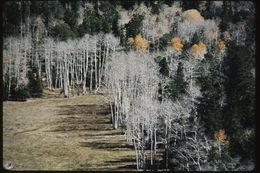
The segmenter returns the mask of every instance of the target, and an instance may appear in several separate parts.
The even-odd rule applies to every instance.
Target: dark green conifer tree
[[[217,66],[213,66],[210,70],[210,73],[207,75],[201,75],[198,80],[201,87],[201,91],[202,95],[201,96],[197,98],[198,103],[197,106],[197,111],[198,115],[205,124],[206,131],[209,136],[213,137],[215,131],[217,131],[223,128],[222,103],[223,95],[223,84],[220,82],[222,81],[221,76],[219,69],[219,65],[215,65]]]
[[[134,37],[137,35],[141,33],[142,22],[144,18],[144,16],[138,14],[134,14],[133,18],[125,25],[126,30],[126,34],[127,38],[131,37],[135,38]]]
[[[243,46],[236,45],[235,43],[231,43],[228,49],[228,53],[225,59],[226,66],[225,73],[227,77],[225,80],[225,84],[226,100],[227,104],[224,108],[224,125],[227,131],[230,136],[230,141],[233,153],[240,153],[244,155],[244,157],[250,158],[254,158],[254,148],[251,147],[254,145],[254,139],[253,135],[246,139],[245,132],[246,129],[253,130],[254,132],[255,124],[255,79],[254,74],[250,71],[254,68],[254,58],[247,47]]]
[[[36,73],[36,77],[35,78],[34,74],[32,70],[29,70],[28,73],[28,77],[29,81],[28,85],[28,89],[32,97],[41,97],[41,96],[43,92],[43,85],[41,80],[39,76],[38,77],[38,73]]]
[[[171,98],[173,101],[177,99],[182,99],[182,95],[186,93],[186,89],[188,84],[185,80],[184,77],[184,70],[182,62],[179,62],[178,65],[177,71],[175,76],[173,80],[169,82],[168,92],[169,98]]]

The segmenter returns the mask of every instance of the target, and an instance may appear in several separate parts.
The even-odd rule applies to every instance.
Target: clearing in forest
[[[102,95],[92,95],[88,94],[84,96],[76,96],[66,99],[59,95],[58,90],[54,91],[44,90],[43,98],[29,99],[25,102],[15,102],[11,101],[3,102],[3,163],[10,163],[14,166],[11,170],[84,170],[88,171],[93,170],[104,170],[135,171],[135,153],[134,148],[126,146],[125,139],[120,129],[114,130],[111,125],[110,120],[111,116],[108,107],[105,103]]]

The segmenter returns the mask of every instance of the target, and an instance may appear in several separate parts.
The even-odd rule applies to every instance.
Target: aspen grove
[[[126,144],[134,148],[136,155],[136,169],[196,170],[250,170],[254,161],[252,153],[246,157],[248,147],[252,146],[253,136],[245,136],[243,130],[254,130],[254,125],[245,123],[246,110],[250,110],[251,121],[255,103],[250,101],[250,107],[240,107],[250,96],[254,96],[254,58],[255,44],[250,35],[245,30],[253,31],[251,24],[241,26],[228,17],[228,13],[241,14],[241,18],[236,20],[250,23],[251,18],[242,15],[246,13],[254,17],[254,12],[248,12],[243,8],[255,6],[250,2],[241,3],[216,1],[206,1],[206,5],[199,1],[191,3],[166,1],[144,2],[125,5],[123,1],[116,1],[114,8],[110,1],[100,2],[77,1],[77,11],[73,11],[74,1],[53,1],[48,5],[56,9],[50,17],[36,14],[31,14],[32,2],[17,1],[5,3],[6,6],[17,5],[18,10],[29,6],[29,13],[26,17],[23,11],[19,25],[17,35],[4,33],[3,46],[3,72],[4,94],[7,100],[14,100],[14,93],[19,94],[27,90],[31,91],[30,95],[37,97],[37,92],[31,88],[43,87],[50,89],[59,88],[62,95],[68,99],[76,95],[101,94],[101,88],[107,91],[104,95],[111,114],[111,123],[114,129],[121,128],[124,135]],[[74,30],[68,21],[70,16],[58,17],[59,10],[69,11],[76,14],[82,23],[74,25],[79,28]],[[57,30],[57,25],[63,25],[63,30],[67,24],[72,30],[67,32],[66,37],[60,36],[63,32]],[[241,146],[244,155],[240,155],[234,148],[236,144]],[[109,18],[102,28],[102,24],[99,20],[108,18],[111,11],[114,18]],[[240,8],[235,9],[230,6],[237,4]],[[77,31],[79,37],[74,37],[72,33]],[[8,10],[4,13],[8,22]],[[26,94],[21,96],[22,100],[26,100]],[[232,87],[242,87],[232,91]],[[110,12],[103,8],[111,7]],[[241,133],[235,130],[240,127]],[[245,162],[244,158],[248,158],[249,162]],[[247,88],[244,93],[241,88]],[[235,128],[230,124],[235,122]],[[42,6],[47,5],[42,1]],[[243,133],[243,138],[238,136]],[[237,97],[241,96],[242,101]]]

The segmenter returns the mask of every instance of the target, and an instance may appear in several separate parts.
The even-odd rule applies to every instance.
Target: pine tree
[[[227,65],[225,72],[227,77],[225,81],[225,89],[227,100],[227,104],[224,109],[225,118],[224,119],[224,125],[228,132],[231,137],[231,143],[232,149],[234,153],[240,152],[246,157],[254,158],[254,149],[250,147],[254,144],[254,139],[250,137],[250,140],[246,139],[244,135],[246,129],[255,129],[255,79],[251,71],[254,66],[252,54],[250,52],[247,47],[235,45],[237,44],[232,43],[228,49],[228,54],[225,59],[225,62]]]
[[[164,57],[160,60],[159,64],[160,68],[159,72],[164,76],[167,77],[169,76],[169,69],[168,64],[165,57]]]
[[[182,1],[182,7],[183,11],[185,11],[191,9],[195,9],[199,10],[199,5],[200,1],[196,1],[192,0],[190,1]]]
[[[155,44],[156,45],[160,44],[159,45],[159,50],[165,51],[167,48],[168,43],[173,37],[174,36],[170,33],[168,33],[164,34]],[[158,42],[159,40],[159,43]]]
[[[207,9],[203,10],[202,15],[205,19],[211,19],[212,17],[212,12],[211,7],[212,1],[206,1],[206,8]]]
[[[223,3],[222,7],[223,11],[221,17],[222,20],[221,21],[220,25],[219,25],[221,33],[222,32],[227,31],[227,30],[229,26],[229,22],[230,22],[233,15],[232,14],[232,8],[230,4],[231,3],[227,1],[223,1]]]
[[[41,80],[39,76],[38,77],[38,73],[36,73],[36,77],[34,77],[34,74],[32,70],[28,71],[28,77],[29,81],[28,86],[29,91],[32,97],[40,97],[42,95],[43,89],[43,85]]]
[[[170,81],[169,84],[168,91],[167,91],[169,94],[169,98],[171,98],[173,100],[179,99],[183,98],[181,96],[186,93],[186,91],[185,89],[187,88],[188,84],[184,79],[184,70],[182,62],[179,62],[178,65],[177,71],[175,77],[174,75],[174,80]]]
[[[130,21],[125,26],[126,30],[126,34],[127,38],[131,37],[133,38],[137,35],[141,33],[141,30],[142,22],[144,18],[144,16],[143,15],[135,14],[134,15]]]

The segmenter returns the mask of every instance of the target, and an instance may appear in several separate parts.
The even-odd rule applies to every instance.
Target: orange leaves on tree
[[[129,39],[128,37],[128,41],[130,44],[134,44],[135,41],[134,38],[130,37]]]
[[[219,132],[215,132],[214,135],[215,141],[218,142],[223,142],[221,143],[225,142],[226,138],[227,139],[226,133],[225,135],[225,131],[226,130],[223,129],[219,130]]]
[[[195,9],[192,9],[184,11],[182,15],[183,19],[184,20],[188,21],[192,21],[196,20],[203,21],[204,19],[205,18],[201,16],[200,12]]]
[[[138,35],[134,38],[131,38],[131,36],[128,40],[128,43],[129,41],[130,45],[133,45],[136,49],[137,50],[143,51],[147,49],[148,45],[148,39],[147,41],[144,37],[143,39],[140,34]]]
[[[141,35],[137,35],[135,38],[135,47],[138,51],[139,50],[143,51],[147,49],[148,45],[148,40],[146,40],[146,39],[141,37]]]
[[[217,45],[217,50],[218,50],[222,52],[226,49],[226,47],[223,41],[219,41]]]
[[[183,48],[183,44],[181,44],[180,39],[181,38],[175,37],[174,38],[173,37],[169,43],[168,41],[168,45],[171,47],[172,47],[176,50],[181,50]]]
[[[206,45],[201,42],[198,44],[194,44],[192,47],[191,52],[192,50],[192,55],[195,56],[199,55],[201,52],[203,55],[207,52],[206,47]]]
[[[196,44],[195,43],[192,47],[192,54],[196,54],[200,49],[198,45]]]

